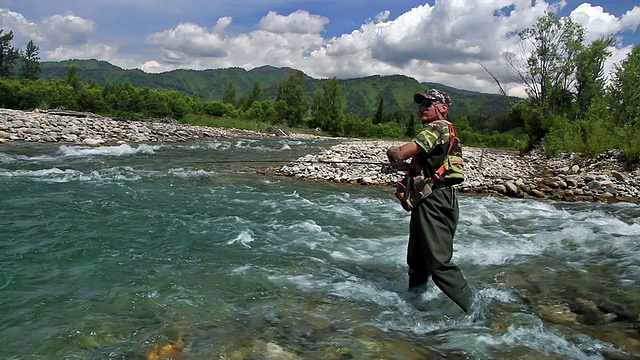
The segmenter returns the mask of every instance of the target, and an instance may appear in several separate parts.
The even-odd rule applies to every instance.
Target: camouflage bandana
[[[449,96],[445,93],[439,90],[435,89],[429,89],[426,93],[422,94],[414,94],[414,102],[421,104],[426,101],[433,102],[437,101],[445,104],[451,107],[451,100]]]

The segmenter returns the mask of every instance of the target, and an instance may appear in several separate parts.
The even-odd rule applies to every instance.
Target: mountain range
[[[279,84],[297,70],[285,67],[264,66],[248,70],[236,67],[221,69],[199,70],[175,70],[162,73],[147,73],[137,69],[124,69],[104,61],[92,60],[67,60],[55,62],[43,62],[41,77],[47,79],[66,79],[67,74],[72,65],[76,66],[81,81],[86,82],[93,80],[102,86],[110,82],[117,83],[128,80],[133,86],[176,90],[187,95],[197,94],[201,98],[207,100],[219,100],[231,82],[235,86],[237,98],[247,95],[256,83],[274,98]],[[504,115],[509,107],[502,95],[490,94],[458,89],[440,83],[419,82],[415,79],[404,75],[395,75],[383,76],[376,75],[359,78],[340,79],[341,91],[345,101],[344,113],[352,113],[361,118],[373,116],[377,110],[382,96],[385,113],[411,108],[414,94],[425,91],[430,88],[438,88],[448,93],[452,99],[451,116],[457,116],[471,114],[481,114],[494,117]],[[314,78],[304,75],[305,92],[310,100],[325,80]],[[512,102],[520,99],[510,98]]]

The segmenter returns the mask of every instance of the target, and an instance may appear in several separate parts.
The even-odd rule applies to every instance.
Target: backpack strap
[[[447,171],[449,167],[446,161],[435,171],[433,176],[430,177],[431,182],[435,184],[439,180],[440,180]],[[447,155],[448,156],[452,149],[454,145],[454,141],[457,136],[456,130],[451,122],[448,122],[449,134],[449,145]]]

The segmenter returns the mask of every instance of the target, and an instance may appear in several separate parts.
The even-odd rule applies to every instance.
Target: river
[[[406,249],[409,216],[394,199],[391,188],[306,181],[259,172],[335,144],[336,140],[292,140],[284,138],[217,139],[186,143],[123,145],[93,147],[56,144],[0,143],[0,319],[1,359],[143,359],[163,344],[171,343],[185,359],[599,359],[640,357],[640,339],[637,317],[640,305],[640,206],[636,204],[569,203],[460,194],[461,217],[454,245],[454,261],[462,268],[476,295],[472,312],[466,316],[431,283],[425,294],[413,298],[406,290]],[[576,304],[608,304],[618,309],[603,312],[604,319],[586,320],[568,309]]]

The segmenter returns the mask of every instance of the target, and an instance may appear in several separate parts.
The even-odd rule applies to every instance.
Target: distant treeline
[[[230,84],[220,100],[203,100],[197,95],[187,95],[176,90],[135,87],[128,80],[118,83],[109,83],[103,87],[94,81],[80,82],[76,66],[71,66],[66,79],[22,79],[0,78],[0,107],[28,110],[37,108],[44,109],[60,107],[66,109],[140,120],[167,117],[210,125],[225,123],[214,119],[241,119],[251,123],[260,122],[265,129],[269,125],[297,129],[321,129],[325,134],[350,137],[402,139],[413,136],[421,127],[415,104],[406,110],[386,113],[384,109],[384,97],[380,100],[378,110],[372,117],[359,118],[353,114],[344,113],[343,108],[340,82],[335,78],[324,81],[321,88],[309,102],[303,92],[302,73],[296,72],[282,81],[274,97],[266,93],[257,82],[250,92],[234,101],[236,97],[234,85]],[[507,148],[519,148],[526,143],[526,135],[507,123],[506,117],[492,117],[484,115],[466,115],[454,119],[462,138],[467,144]],[[520,141],[504,132],[511,131],[520,135]],[[208,122],[197,117],[213,118]]]

